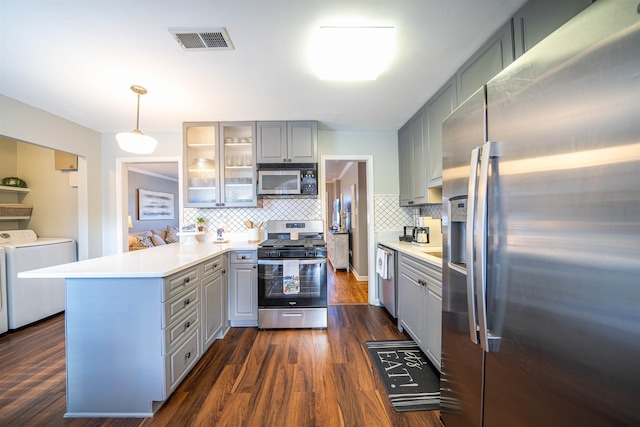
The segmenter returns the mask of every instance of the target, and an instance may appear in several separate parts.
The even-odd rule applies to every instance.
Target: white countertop
[[[257,243],[250,243],[246,241],[232,241],[225,243],[201,242],[197,244],[189,243],[177,243],[154,247],[136,251],[96,258],[18,273],[18,277],[23,278],[138,278],[165,277],[226,252],[238,250],[257,250]]]
[[[428,254],[435,252],[442,252],[442,247],[438,246],[416,246],[409,242],[397,241],[388,241],[380,241],[377,243],[387,247],[414,257],[440,267],[442,266],[442,259],[433,255]]]

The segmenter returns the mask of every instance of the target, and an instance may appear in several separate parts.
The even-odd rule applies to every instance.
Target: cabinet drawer
[[[215,258],[204,262],[203,265],[203,277],[206,277],[219,271],[223,268],[223,259],[222,255]]]
[[[193,331],[193,335],[189,338],[173,352],[169,354],[165,360],[166,383],[169,387],[166,394],[168,395],[178,386],[180,382],[189,371],[192,366],[197,362],[200,356],[199,350],[200,346],[200,334],[198,328]]]
[[[163,318],[162,327],[163,329],[174,322],[178,318],[188,311],[194,306],[200,302],[200,286],[194,286],[182,294],[176,296],[170,300],[164,303]]]
[[[162,355],[169,353],[173,350],[178,342],[184,337],[190,333],[195,329],[199,327],[201,317],[200,310],[201,306],[200,304],[196,304],[173,324],[164,330],[164,343],[162,351]]]
[[[257,264],[257,251],[235,251],[230,253],[230,263],[235,264]]]
[[[423,278],[429,280],[434,281],[441,284],[442,278],[441,268],[436,268],[427,263],[411,257],[401,253],[400,258],[400,267],[410,269],[414,271]]]
[[[199,278],[198,268],[197,266],[185,270],[168,277],[164,280],[164,290],[163,301],[165,301],[185,290],[191,285],[195,284]]]

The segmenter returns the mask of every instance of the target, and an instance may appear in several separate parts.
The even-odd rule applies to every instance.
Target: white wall
[[[102,232],[103,216],[102,212],[101,145],[101,135],[97,132],[0,94],[0,135],[41,146],[72,153],[79,154],[78,187],[78,254],[80,259],[102,256]],[[51,217],[50,220],[53,224],[58,219]]]
[[[318,131],[318,147],[319,157],[323,155],[373,155],[374,183],[374,194],[397,194],[399,190],[397,131],[378,132],[356,131]]]
[[[102,134],[102,169],[103,191],[102,195],[103,211],[103,251],[104,255],[114,254],[119,252],[117,236],[123,232],[118,229],[118,204],[116,194],[116,167],[118,160],[137,159],[143,161],[152,161],[156,158],[182,157],[182,130],[178,132],[156,133],[146,132],[144,133],[157,139],[158,145],[153,154],[144,156],[125,152],[119,148],[116,139],[116,134],[110,133]],[[123,212],[122,217],[127,214]]]
[[[23,203],[33,205],[33,210],[31,218],[25,228],[33,229],[40,237],[70,237],[78,242],[78,188],[69,186],[69,172],[57,171],[54,166],[54,150],[37,146],[32,144],[18,143],[17,163],[18,167],[18,176],[25,180],[31,190],[24,198]]]
[[[128,215],[131,215],[133,228],[128,231],[135,232],[144,231],[152,229],[166,229],[167,225],[178,229],[179,225],[179,205],[178,201],[179,193],[179,182],[146,174],[134,172],[130,170],[128,177]],[[138,220],[139,211],[138,198],[138,190],[140,189],[168,193],[173,195],[174,207],[174,219],[147,220]]]

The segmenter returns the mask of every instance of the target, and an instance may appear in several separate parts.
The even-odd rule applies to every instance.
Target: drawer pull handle
[[[189,304],[190,303],[190,299],[188,298],[184,300],[184,304],[185,306]]]
[[[244,256],[243,254],[241,257],[242,260],[245,260],[246,258],[245,254]]]
[[[253,269],[256,269],[258,267],[255,265],[253,265]]]
[[[213,267],[214,269],[218,267],[218,264],[213,264]]]
[[[189,283],[190,278],[188,277],[187,276],[184,280],[185,285],[187,283]]]
[[[190,327],[190,323],[191,322],[187,321],[184,326],[185,326],[185,330],[186,329]]]
[[[191,352],[189,352],[185,354],[185,359],[189,359],[191,356]]]

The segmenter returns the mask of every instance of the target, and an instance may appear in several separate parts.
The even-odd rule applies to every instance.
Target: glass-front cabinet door
[[[215,206],[219,204],[218,159],[217,154],[219,150],[218,135],[218,123],[197,123],[185,124],[184,128],[185,148],[184,156],[185,160],[183,167],[185,171],[185,195],[186,201],[185,206]]]
[[[255,162],[255,122],[191,122],[184,124],[184,181],[185,207],[250,207],[257,206]]]
[[[220,124],[221,132],[221,140],[223,142],[224,167],[222,176],[223,182],[222,186],[223,190],[221,196],[225,206],[255,206],[257,201],[256,192],[255,153],[255,134],[256,126],[255,122],[231,122]]]

